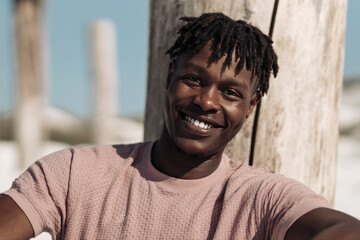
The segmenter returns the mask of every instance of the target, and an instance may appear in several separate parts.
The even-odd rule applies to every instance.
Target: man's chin
[[[212,149],[211,148],[198,143],[197,141],[180,141],[176,143],[175,142],[175,146],[178,151],[183,155],[189,158],[203,159],[207,159],[211,158],[219,152],[214,152],[214,149]],[[208,151],[211,149],[212,151]]]

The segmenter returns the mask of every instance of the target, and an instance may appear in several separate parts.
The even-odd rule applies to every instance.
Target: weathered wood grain
[[[341,91],[343,69],[344,37],[347,1],[332,0],[326,1],[302,0],[304,1],[280,1],[277,13],[273,37],[275,48],[278,55],[280,70],[278,77],[271,80],[269,93],[262,101],[255,148],[254,165],[265,167],[274,172],[281,173],[298,180],[325,196],[332,202],[334,198],[338,131],[339,96]]]

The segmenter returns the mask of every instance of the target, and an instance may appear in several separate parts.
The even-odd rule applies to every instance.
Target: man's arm
[[[8,196],[4,195],[0,195],[0,240],[10,240],[15,239],[17,240],[22,239],[27,240],[34,236],[33,229],[27,217],[20,208],[13,200],[13,199]]]
[[[285,240],[296,240],[309,239],[320,240],[324,239],[329,240],[333,239],[352,240],[360,240],[360,221],[347,214],[332,209],[326,208],[318,208],[307,213],[302,216],[297,220],[293,224],[286,233]]]

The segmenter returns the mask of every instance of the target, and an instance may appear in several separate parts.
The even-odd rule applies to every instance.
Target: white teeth
[[[185,119],[189,122],[196,126],[197,127],[204,128],[202,129],[207,129],[212,128],[212,125],[210,124],[204,123],[206,122],[201,122],[198,120],[196,120],[188,116],[186,116]]]
[[[200,123],[198,120],[195,120],[194,125],[198,127]]]

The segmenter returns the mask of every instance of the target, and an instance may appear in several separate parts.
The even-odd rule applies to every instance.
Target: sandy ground
[[[337,175],[335,204],[335,209],[343,211],[360,219],[360,176],[359,172],[360,168],[360,144],[352,138],[340,137],[339,142]],[[15,163],[15,159],[17,159],[16,146],[11,142],[0,142],[0,192],[7,190],[11,186],[11,182],[24,170],[18,169]],[[55,142],[47,142],[43,148],[42,155],[45,155],[60,149],[67,148],[66,144]],[[38,240],[47,240],[51,239],[50,234],[44,233],[35,238]]]

